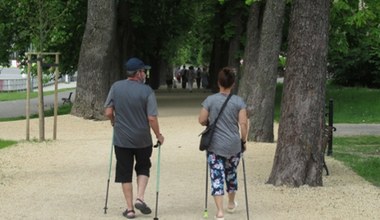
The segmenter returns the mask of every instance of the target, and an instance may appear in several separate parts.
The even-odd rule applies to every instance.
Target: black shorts
[[[115,145],[116,165],[116,169],[115,182],[122,183],[128,183],[132,182],[133,172],[133,166],[136,159],[135,169],[137,176],[141,175],[150,176],[151,161],[150,158],[152,154],[152,146],[144,148],[135,149],[129,148],[124,148],[116,146]]]

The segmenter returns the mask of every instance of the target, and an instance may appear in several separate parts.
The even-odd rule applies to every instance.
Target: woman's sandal
[[[123,216],[127,218],[128,219],[134,219],[135,217],[135,211],[133,210],[129,210],[127,209],[124,213],[123,211]]]
[[[232,208],[227,208],[227,212],[232,213],[234,213],[235,212],[238,205],[238,204],[235,200],[234,203],[234,207]]]
[[[214,216],[214,220],[224,220],[224,217],[220,217]]]

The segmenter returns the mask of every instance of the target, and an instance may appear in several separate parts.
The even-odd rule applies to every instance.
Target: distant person
[[[164,138],[160,131],[158,120],[157,102],[153,89],[144,83],[146,75],[145,71],[151,67],[146,65],[140,60],[136,58],[131,58],[126,62],[126,66],[127,79],[118,81],[112,85],[105,103],[105,116],[110,120],[113,127],[113,141],[116,158],[116,173],[115,182],[121,183],[123,192],[127,207],[123,214],[126,218],[135,218],[135,213],[134,208],[138,209],[144,214],[150,214],[151,210],[144,200],[145,192],[150,174],[152,149],[152,139],[150,129],[152,129],[158,141],[162,144],[164,143]],[[132,184],[133,174],[134,169],[137,177],[137,197],[133,206],[133,188]]]
[[[175,81],[174,79],[174,88],[177,88],[178,84],[177,86],[177,83],[181,83],[181,71],[180,67],[177,67],[176,71],[175,69],[174,77]]]
[[[195,70],[193,66],[190,66],[188,71],[187,72],[188,88],[189,91],[192,92],[193,86],[195,80],[196,74]]]
[[[196,84],[198,89],[200,89],[201,85],[201,79],[202,71],[200,67],[198,67],[196,73]]]
[[[227,211],[231,213],[235,212],[237,205],[235,198],[236,192],[238,188],[237,173],[237,168],[241,158],[242,152],[246,149],[247,131],[248,133],[246,105],[241,97],[233,95],[227,103],[224,110],[217,121],[216,129],[209,147],[207,150],[207,159],[210,170],[211,188],[211,194],[214,198],[216,206],[216,212],[215,219],[220,220],[224,220],[223,196],[226,189],[228,196]],[[219,93],[208,96],[202,103],[202,107],[199,116],[199,123],[204,126],[214,122],[224,102],[230,94],[235,83],[236,71],[230,67],[225,67],[218,73],[218,79]]]
[[[181,81],[182,89],[186,89],[187,81],[187,71],[189,70],[187,70],[185,65],[183,65],[183,67],[181,71]]]
[[[208,78],[209,76],[206,68],[203,68],[203,70],[201,74],[201,82],[202,88],[206,89],[207,87],[208,89]]]
[[[168,71],[166,75],[166,83],[168,91],[172,91],[171,90],[173,87],[173,76],[172,72],[170,72]]]

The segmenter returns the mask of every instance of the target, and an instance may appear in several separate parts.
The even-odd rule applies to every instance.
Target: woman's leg
[[[210,168],[211,189],[211,193],[214,198],[215,203],[217,208],[216,217],[224,217],[223,203],[224,187],[224,181],[225,177],[224,164],[225,158],[218,156],[217,155],[210,152],[208,152],[208,161]]]
[[[234,209],[236,205],[235,201],[235,197],[237,189],[238,189],[237,172],[237,168],[239,164],[241,156],[241,153],[238,153],[238,154],[226,160],[225,172],[226,182],[226,186],[228,194],[228,209]]]

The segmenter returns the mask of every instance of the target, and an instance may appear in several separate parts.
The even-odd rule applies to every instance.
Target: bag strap
[[[223,104],[219,113],[217,117],[214,122],[214,124],[216,124],[219,118],[219,117],[223,111],[227,103],[232,96],[232,94],[231,92]]]

